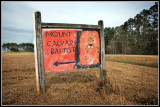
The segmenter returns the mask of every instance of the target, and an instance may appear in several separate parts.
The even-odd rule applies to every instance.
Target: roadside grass
[[[137,65],[150,67],[154,68],[158,68],[158,56],[154,55],[156,56],[151,55],[153,56],[149,55],[107,55],[105,56],[106,60],[105,58],[106,61],[111,61],[124,63]]]

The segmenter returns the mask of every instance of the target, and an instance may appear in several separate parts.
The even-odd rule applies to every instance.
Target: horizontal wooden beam
[[[61,28],[74,29],[100,29],[101,28],[100,25],[93,25],[79,24],[68,24],[64,23],[66,24],[62,23],[41,23],[41,27],[44,28]]]

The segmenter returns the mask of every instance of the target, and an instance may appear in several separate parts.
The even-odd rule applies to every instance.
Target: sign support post
[[[41,21],[41,13],[38,11],[34,13],[34,40],[36,41],[34,41],[35,61],[36,77],[36,83],[38,95],[40,94],[40,91],[44,92],[45,90],[44,73],[44,69],[43,54],[42,40]]]
[[[100,79],[103,79],[105,75],[106,72],[105,67],[105,45],[104,32],[104,25],[102,20],[99,20],[98,23],[99,26],[100,24],[100,34],[101,48],[101,61],[100,74]]]

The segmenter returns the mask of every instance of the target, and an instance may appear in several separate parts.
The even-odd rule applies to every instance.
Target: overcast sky
[[[114,27],[122,25],[122,24],[130,18],[134,18],[134,16],[144,9],[148,9],[153,5],[156,3],[153,1],[132,1],[114,2],[100,1],[102,2],[97,1],[93,2],[88,1],[88,2],[82,1],[84,2],[70,2],[38,2],[22,2],[18,1],[16,2],[6,1],[2,1],[1,4],[1,23],[2,21],[1,28],[1,44],[6,43],[28,43],[34,43],[33,21],[33,12],[37,11],[37,10],[41,12],[41,17],[42,22],[59,23],[66,23],[85,24],[97,25],[99,20],[103,20],[104,22],[104,27]]]

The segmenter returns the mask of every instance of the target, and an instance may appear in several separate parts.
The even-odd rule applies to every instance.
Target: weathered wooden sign
[[[40,90],[44,91],[45,90],[44,79],[44,72],[56,72],[60,71],[73,70],[74,68],[79,69],[90,68],[99,67],[101,68],[100,73],[100,77],[101,79],[103,75],[102,71],[106,70],[105,69],[105,57],[104,38],[104,34],[103,21],[100,20],[97,25],[72,24],[52,23],[41,23],[41,13],[39,12],[35,12],[34,14],[35,26],[34,24],[35,32],[35,59],[37,88],[38,94]]]
[[[73,70],[73,68],[79,68],[77,69],[84,68],[88,68],[99,67],[100,63],[100,44],[99,35],[97,31],[95,31],[85,30],[85,31],[65,29],[42,29],[42,33],[43,49],[44,69],[45,72],[52,72],[68,70]]]

